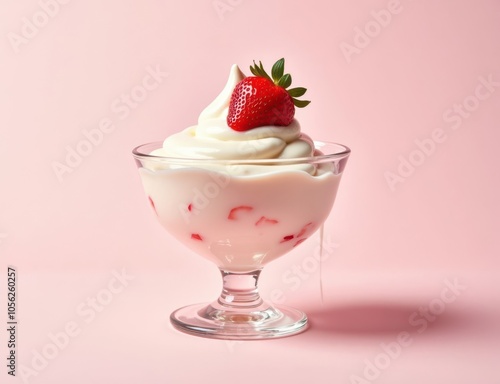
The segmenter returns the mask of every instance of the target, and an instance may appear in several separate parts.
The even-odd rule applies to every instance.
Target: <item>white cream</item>
[[[269,262],[288,252],[311,236],[322,224],[329,214],[334,202],[341,176],[329,171],[317,176],[288,169],[273,173],[264,173],[248,176],[231,176],[227,174],[196,168],[165,169],[157,171],[141,168],[140,173],[145,191],[149,201],[161,225],[179,241],[200,255],[210,260],[226,271],[245,272],[259,269]]]
[[[230,160],[253,159],[289,159],[313,156],[314,151],[314,145],[311,139],[306,135],[301,133],[300,124],[295,118],[289,126],[264,126],[255,128],[242,132],[236,131],[229,127],[226,120],[232,93],[236,85],[245,77],[237,65],[232,65],[228,80],[221,93],[200,113],[197,125],[189,127],[178,133],[169,136],[163,143],[163,148],[153,151],[151,155],[181,158]],[[242,174],[252,174],[260,170],[247,166]],[[309,166],[302,166],[302,170],[315,174],[315,167]]]
[[[228,113],[229,103],[231,95],[236,85],[246,77],[241,71],[237,65],[233,65],[230,70],[230,74],[225,86],[220,94],[200,113],[198,121],[199,124],[204,121],[215,119],[225,119]]]

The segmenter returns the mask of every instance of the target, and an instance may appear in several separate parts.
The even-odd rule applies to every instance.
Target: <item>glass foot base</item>
[[[264,339],[290,336],[304,331],[307,327],[307,317],[303,312],[286,306],[267,306],[267,308],[231,310],[216,308],[218,305],[196,304],[178,309],[171,314],[170,319],[173,326],[179,331],[193,335],[209,338],[240,340]]]

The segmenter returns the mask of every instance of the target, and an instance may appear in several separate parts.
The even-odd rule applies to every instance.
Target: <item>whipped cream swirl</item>
[[[235,87],[245,76],[237,65],[232,65],[227,83],[221,93],[203,110],[199,116],[197,125],[189,127],[178,133],[169,136],[163,143],[163,148],[153,151],[151,155],[180,158],[201,159],[235,160],[264,159],[289,159],[312,156],[315,152],[313,141],[306,135],[301,132],[300,124],[295,118],[289,126],[264,126],[255,128],[242,132],[236,131],[229,127],[226,120],[232,93]]]

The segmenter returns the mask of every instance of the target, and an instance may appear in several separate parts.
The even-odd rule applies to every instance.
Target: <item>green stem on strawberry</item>
[[[295,106],[299,108],[305,107],[311,102],[307,100],[299,100],[296,98],[303,96],[307,89],[302,87],[288,89],[292,82],[292,78],[290,74],[284,74],[284,68],[285,62],[284,58],[280,58],[273,66],[271,70],[272,79],[264,69],[261,61],[259,61],[259,65],[256,64],[254,60],[254,66],[250,66],[250,71],[256,76],[263,77],[271,81],[275,84],[285,89],[291,97]]]

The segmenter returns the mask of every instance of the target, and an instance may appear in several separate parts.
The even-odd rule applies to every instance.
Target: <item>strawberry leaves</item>
[[[253,74],[258,77],[263,77],[269,80],[269,81],[273,81],[264,69],[262,64],[259,60],[259,66],[254,62],[254,66],[250,66],[250,70],[252,73]]]
[[[283,58],[279,60],[273,65],[272,70],[272,72],[271,70],[273,81],[276,83],[278,83],[281,78],[283,77],[284,71],[284,58]]]
[[[300,87],[296,87],[298,88],[293,88],[288,90],[289,95],[292,97],[300,97],[304,95],[306,91],[306,88]]]
[[[299,108],[303,108],[310,104],[310,101],[304,100],[300,100],[293,98],[292,98],[294,105]]]
[[[294,105],[299,108],[302,108],[308,105],[311,101],[303,100],[299,100],[296,98],[303,96],[307,89],[302,87],[287,89],[292,83],[292,78],[290,74],[284,74],[285,61],[283,57],[274,64],[271,70],[271,78],[264,69],[261,60],[257,66],[254,60],[254,65],[250,67],[250,71],[256,76],[265,78],[277,85],[285,89],[292,98]]]

